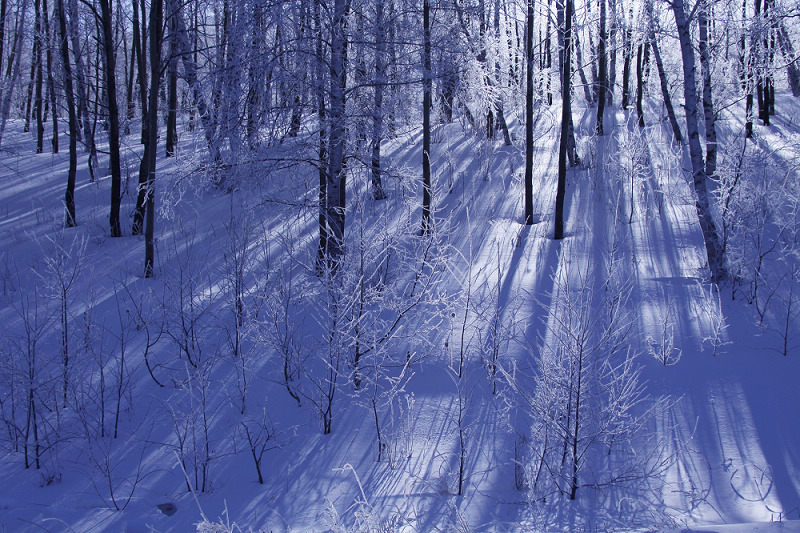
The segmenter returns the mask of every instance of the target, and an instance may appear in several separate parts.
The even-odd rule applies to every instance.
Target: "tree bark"
[[[525,196],[524,200],[525,218],[525,225],[533,225],[533,187],[532,183],[533,163],[533,109],[534,103],[533,94],[534,90],[533,71],[533,45],[534,13],[534,0],[527,0],[526,30],[525,37],[526,77],[526,94],[525,127],[526,138],[525,143]]]
[[[375,34],[376,46],[374,63],[375,71],[374,106],[372,117],[372,137],[371,141],[372,147],[371,161],[372,185],[372,195],[375,200],[386,199],[386,194],[382,186],[381,171],[381,145],[383,134],[383,103],[384,87],[386,82],[385,63],[386,33],[384,15],[384,0],[376,0]]]
[[[37,137],[36,153],[43,153],[44,124],[43,121],[43,82],[42,49],[43,44],[42,33],[42,25],[40,9],[40,0],[35,0],[35,4],[34,47],[36,51],[34,55],[34,60],[36,68],[33,113],[36,123]]]
[[[702,3],[698,10],[699,36],[699,49],[701,68],[701,72],[703,79],[703,106],[706,137],[706,164],[705,171],[707,177],[711,178],[716,171],[717,163],[717,140],[712,90],[710,56],[708,46],[708,15],[705,0],[697,0]]]
[[[421,234],[426,235],[431,231],[431,201],[432,191],[430,159],[431,127],[430,121],[432,82],[431,77],[431,38],[430,15],[430,5],[429,0],[423,0],[423,146],[422,163],[423,185],[422,226]]]
[[[610,27],[608,40],[610,44],[609,65],[608,72],[607,95],[607,105],[610,106],[613,104],[613,95],[615,88],[616,77],[617,49],[617,19],[616,0],[609,0],[608,13],[610,17]]]
[[[777,30],[777,36],[778,44],[784,57],[787,67],[787,77],[793,96],[800,98],[800,67],[798,64],[798,57],[794,49],[794,47],[782,20]]]
[[[52,124],[52,140],[51,138],[52,153],[55,154],[59,152],[59,144],[58,133],[59,135],[58,122],[57,103],[55,89],[55,81],[53,75],[52,47],[50,46],[51,36],[47,0],[42,0],[42,13],[43,17],[44,31],[48,44],[46,48],[47,88],[51,110]],[[46,120],[47,114],[45,110],[43,121]]]
[[[326,259],[328,268],[335,274],[344,252],[346,172],[344,167],[346,102],[346,49],[347,45],[346,22],[349,0],[335,0],[331,31],[330,86],[330,130],[328,147],[329,153],[326,193],[327,247]]]
[[[643,110],[644,75],[644,61],[643,54],[645,45],[643,43],[638,45],[637,52],[637,82],[636,105],[638,120],[638,126],[643,129],[645,125]]]
[[[688,139],[693,176],[693,182],[696,195],[696,207],[706,249],[708,262],[713,283],[725,279],[726,275],[722,250],[716,228],[709,205],[709,194],[707,188],[707,175],[704,167],[703,154],[699,136],[694,54],[689,24],[686,18],[683,0],[674,0],[672,4],[681,49],[684,78],[684,92]]]
[[[607,63],[606,42],[607,38],[606,29],[606,0],[599,0],[599,36],[597,49],[598,75],[597,93],[598,103],[596,123],[596,133],[600,136],[604,136],[604,113],[606,102],[607,68]]]
[[[148,117],[147,170],[145,232],[145,254],[144,277],[148,278],[154,275],[154,237],[156,160],[158,133],[158,103],[160,79],[163,9],[163,0],[152,0],[149,25],[150,37],[150,55],[151,79],[149,96]]]
[[[113,26],[111,6],[109,0],[99,0],[100,4],[102,20],[102,39],[105,68],[104,72],[107,91],[107,96],[109,127],[109,149],[111,172],[111,194],[109,220],[111,237],[118,237],[122,236],[120,216],[121,186],[120,139],[119,111],[117,100],[116,71],[116,63],[113,32]]]
[[[661,91],[669,120],[676,142],[681,143],[683,142],[681,131],[674,109],[668,85],[667,77],[655,36],[655,32],[651,32],[650,36],[651,46],[656,63],[657,70],[659,75]]]
[[[165,146],[165,156],[170,157],[174,155],[177,142],[177,61],[178,47],[176,42],[177,38],[177,24],[176,19],[177,13],[170,11],[168,16],[169,36],[169,52],[167,72],[168,100],[167,128]]]
[[[563,56],[562,73],[562,109],[558,169],[558,177],[555,212],[554,240],[561,240],[564,235],[564,208],[566,188],[566,178],[569,122],[571,117],[570,100],[571,42],[573,5],[572,0],[566,0],[566,7],[562,58]]]
[[[64,0],[57,0],[57,14],[60,33],[59,38],[64,74],[65,97],[68,109],[69,127],[69,164],[67,184],[65,195],[65,205],[66,213],[65,226],[70,227],[77,225],[74,195],[76,178],[77,162],[77,139],[79,130],[76,113],[72,81],[72,75],[69,55],[66,16],[63,4]]]

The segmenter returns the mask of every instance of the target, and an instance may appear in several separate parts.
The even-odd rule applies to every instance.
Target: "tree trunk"
[[[176,13],[170,10],[168,15],[169,37],[169,52],[167,72],[168,100],[167,128],[165,146],[165,156],[170,157],[174,155],[177,142],[177,61],[178,47],[176,42],[177,38],[177,30]]]
[[[43,144],[44,130],[43,115],[42,111],[43,107],[43,82],[42,49],[43,44],[42,35],[42,26],[40,8],[40,0],[35,0],[35,11],[34,40],[35,38],[34,48],[36,51],[34,55],[34,60],[36,68],[33,113],[36,123],[37,137],[37,142],[36,153],[43,153]]]
[[[708,45],[708,16],[705,0],[697,0],[702,3],[698,10],[699,36],[699,48],[701,68],[701,72],[703,79],[703,104],[706,138],[706,164],[705,171],[708,178],[713,177],[717,166],[717,140],[712,92],[710,59]]]
[[[2,64],[4,56],[5,30],[5,27],[7,11],[7,0],[0,0],[0,72],[2,72]]]
[[[53,69],[52,52],[50,44],[51,38],[47,0],[42,0],[42,13],[43,17],[44,31],[48,44],[46,48],[47,91],[48,93],[50,106],[52,110],[50,114],[52,117],[52,136],[51,143],[53,155],[59,152],[58,125],[57,103],[55,89],[55,81],[53,75]],[[45,116],[42,120],[46,120]]]
[[[579,37],[580,33],[577,31],[573,31],[573,38],[576,57],[576,64],[584,94],[585,99],[588,105],[592,105],[593,103],[592,90],[584,71],[581,43]],[[575,26],[577,21],[572,21]]]
[[[82,51],[79,40],[80,36],[78,27],[79,19],[77,0],[67,0],[69,12],[68,26],[73,48],[72,52],[75,60],[75,79],[77,83],[77,118],[79,126],[79,135],[81,124],[83,128],[83,137],[86,150],[89,154],[90,171],[98,166],[98,161],[93,129],[89,117],[89,102],[88,85],[85,78],[87,72],[83,58],[84,51]]]
[[[142,235],[144,231],[147,199],[148,167],[148,149],[149,145],[148,136],[147,90],[148,86],[147,59],[146,53],[147,45],[145,22],[146,18],[143,0],[141,4],[141,19],[139,19],[139,0],[133,0],[134,24],[133,31],[140,36],[134,39],[134,47],[138,49],[137,55],[138,59],[137,76],[142,117],[141,136],[141,142],[144,146],[143,158],[140,162],[135,210],[133,215],[132,230],[132,235]]]
[[[206,142],[209,148],[210,156],[215,162],[220,156],[215,141],[216,124],[206,104],[201,85],[197,75],[197,66],[192,54],[192,48],[189,41],[189,36],[181,9],[182,4],[175,0],[168,0],[167,10],[171,13],[176,25],[176,41],[184,72],[184,78],[190,88],[204,131]]]
[[[67,103],[69,123],[69,166],[67,184],[65,195],[65,205],[66,213],[65,226],[70,227],[77,225],[74,196],[77,164],[77,139],[79,130],[77,121],[72,81],[72,76],[69,53],[66,17],[63,0],[57,0],[57,17],[60,31],[59,35],[60,49],[64,71],[65,98]]]
[[[382,124],[383,120],[383,97],[386,80],[385,69],[385,58],[386,34],[384,16],[384,0],[376,0],[375,36],[376,41],[375,60],[374,106],[372,117],[372,137],[371,141],[372,147],[371,167],[372,179],[372,195],[375,200],[385,199],[386,195],[383,189],[381,175],[381,145],[383,134]]]
[[[421,234],[426,235],[430,232],[431,219],[431,190],[432,186],[430,160],[431,127],[430,120],[432,83],[431,76],[431,41],[430,8],[429,0],[423,0],[423,146],[422,163],[423,185],[422,226]]]
[[[645,125],[643,111],[644,74],[644,61],[643,54],[645,45],[642,42],[637,49],[637,82],[636,105],[638,120],[638,126],[643,129]]]
[[[706,248],[708,263],[711,273],[712,281],[717,282],[725,279],[726,275],[722,251],[715,224],[713,220],[709,203],[709,194],[707,188],[707,175],[704,167],[703,154],[699,136],[694,54],[689,24],[686,18],[683,0],[674,0],[672,6],[677,28],[681,49],[684,77],[684,92],[688,139],[693,176],[693,182],[696,195],[696,208]]]
[[[112,30],[113,26],[111,6],[109,0],[99,0],[102,18],[102,41],[105,64],[105,82],[107,90],[107,99],[109,123],[109,145],[111,173],[111,195],[109,219],[111,237],[117,237],[122,236],[120,216],[121,190],[121,174],[119,126],[119,113],[117,101],[116,72],[116,61],[113,34]]]
[[[599,36],[597,48],[598,76],[597,93],[598,103],[596,123],[596,133],[600,136],[604,136],[604,113],[606,102],[607,68],[606,39],[607,41],[606,26],[606,0],[599,0]]]
[[[534,13],[534,0],[527,0],[527,8],[525,42],[526,72],[526,97],[525,120],[525,131],[526,135],[525,146],[525,197],[524,201],[525,211],[525,225],[533,225],[533,187],[532,183],[533,163],[533,108],[534,104],[533,93],[533,45]]]
[[[798,66],[798,58],[790,38],[784,24],[780,21],[777,33],[778,44],[784,57],[787,67],[787,77],[793,96],[800,98],[800,66]]]
[[[676,142],[682,143],[682,135],[674,109],[671,98],[668,85],[667,77],[655,36],[655,32],[651,32],[650,36],[651,46],[654,55],[659,76],[662,96],[665,105],[669,120]]]
[[[25,21],[28,2],[23,0],[16,22],[13,45],[11,55],[8,61],[7,71],[5,83],[5,89],[2,101],[2,109],[0,109],[0,144],[10,112],[13,93],[16,83],[20,76],[21,64],[21,55],[23,39],[23,26]]]
[[[609,0],[608,11],[610,18],[610,28],[608,41],[611,45],[606,47],[610,49],[608,74],[607,93],[607,105],[610,106],[613,104],[613,93],[615,89],[617,54],[617,19],[616,0]]]
[[[632,55],[632,33],[630,27],[633,21],[626,21],[626,27],[624,32],[623,47],[623,74],[622,87],[621,106],[623,110],[628,109],[629,99],[629,84]]]
[[[562,73],[562,109],[558,169],[558,180],[556,197],[555,216],[554,239],[559,241],[564,235],[564,208],[566,188],[566,178],[569,122],[571,117],[570,100],[570,72],[572,20],[573,5],[571,0],[566,0],[566,7],[562,58],[563,56]]]
[[[334,0],[331,43],[330,74],[330,132],[328,148],[329,152],[326,193],[327,245],[327,266],[332,272],[336,272],[344,251],[346,172],[344,168],[346,103],[346,49],[347,45],[346,26],[346,16],[349,0]]]
[[[148,116],[147,171],[145,233],[145,256],[144,277],[148,278],[154,275],[154,230],[155,208],[155,186],[158,120],[158,104],[160,77],[163,11],[163,0],[153,0],[151,4],[150,19],[150,54],[151,80],[149,96]]]

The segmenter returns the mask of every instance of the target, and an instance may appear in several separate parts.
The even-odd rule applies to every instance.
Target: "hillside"
[[[203,140],[182,136],[176,156],[158,162],[155,278],[143,279],[143,238],[131,235],[128,220],[121,239],[107,236],[108,177],[90,181],[85,154],[79,155],[77,228],[62,228],[67,154],[33,154],[20,122],[8,123],[0,157],[0,325],[2,440],[0,523],[5,531],[215,531],[210,522],[238,531],[387,531],[636,530],[761,531],[756,523],[783,521],[763,531],[800,531],[799,327],[797,273],[786,282],[785,261],[764,253],[763,296],[752,297],[752,285],[710,284],[689,174],[688,155],[672,142],[667,122],[638,129],[632,114],[613,108],[603,137],[592,136],[592,109],[574,110],[582,165],[568,172],[566,240],[552,240],[558,123],[544,112],[536,122],[534,225],[522,225],[523,129],[518,117],[509,117],[515,145],[491,142],[458,122],[436,126],[434,134],[434,232],[420,237],[420,132],[412,127],[384,143],[386,200],[370,198],[367,170],[355,164],[349,175],[346,257],[339,271],[331,276],[315,267],[317,247],[316,175],[308,165],[275,169],[267,151],[239,169],[230,191],[211,186],[196,147]],[[753,185],[760,175],[785,176],[786,191],[797,191],[800,154],[800,103],[779,92],[773,127],[761,129],[746,155]],[[720,134],[722,169],[735,167],[744,111],[727,108]],[[122,213],[132,212],[140,148],[136,134],[124,137],[123,177],[128,176]],[[575,501],[564,428],[581,423]],[[556,410],[576,390],[585,391],[580,413]],[[576,360],[588,381],[573,387]],[[660,103],[650,102],[649,116],[661,116]]]

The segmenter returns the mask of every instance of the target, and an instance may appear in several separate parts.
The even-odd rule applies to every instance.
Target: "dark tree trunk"
[[[622,87],[621,106],[623,110],[628,108],[629,102],[629,83],[632,58],[632,49],[633,45],[631,41],[632,39],[631,30],[628,24],[632,24],[632,21],[626,21],[626,28],[624,33],[623,52],[623,74]]]
[[[431,38],[430,15],[430,5],[429,0],[423,0],[423,120],[423,146],[422,163],[423,185],[422,226],[421,232],[424,236],[431,231],[431,202],[432,190],[430,156],[431,132],[430,116],[432,84],[431,75]]]
[[[345,145],[346,91],[346,50],[347,46],[346,25],[346,14],[348,10],[348,0],[334,0],[331,43],[330,74],[330,114],[329,159],[326,192],[327,245],[326,257],[328,268],[335,274],[344,252],[346,172],[344,162]]]
[[[564,209],[566,189],[566,180],[568,141],[568,133],[571,115],[570,102],[571,44],[572,22],[573,5],[572,0],[566,0],[566,7],[562,58],[563,56],[562,73],[562,108],[560,142],[559,147],[558,176],[555,212],[554,239],[559,240],[564,237]]]
[[[533,45],[534,13],[534,0],[527,0],[527,8],[525,42],[526,72],[526,94],[525,127],[526,138],[525,143],[525,196],[524,200],[525,218],[525,225],[533,225],[533,187],[532,183],[533,163],[533,107],[534,103],[533,94],[534,90],[533,71]]]
[[[34,34],[33,45],[30,69],[30,79],[28,85],[27,96],[24,109],[25,121],[23,131],[26,133],[30,131],[30,124],[31,120],[35,114],[34,105],[34,91],[36,83],[37,74],[40,70],[39,65],[41,60],[40,23],[40,4],[39,0],[34,0],[35,17],[34,20]]]
[[[151,5],[150,18],[150,52],[151,80],[149,96],[148,123],[147,175],[146,190],[147,195],[145,225],[145,254],[144,277],[148,278],[154,275],[154,232],[155,210],[155,186],[158,119],[158,103],[160,79],[163,8],[163,0],[153,0]]]
[[[177,142],[177,107],[178,103],[177,92],[177,62],[178,46],[176,41],[178,37],[177,32],[178,25],[176,19],[177,14],[170,9],[168,12],[169,36],[169,51],[167,79],[168,91],[168,102],[167,127],[165,147],[165,156],[168,157],[174,155]]]
[[[40,8],[40,1],[36,0],[35,5],[34,46],[35,51],[34,60],[36,65],[35,88],[33,111],[36,121],[37,137],[36,153],[43,153],[44,126],[42,108],[43,110],[43,79],[42,56],[42,28]]]
[[[4,56],[5,27],[7,11],[7,0],[0,0],[0,72],[2,72],[2,64]]]
[[[325,97],[324,69],[325,59],[323,44],[323,38],[319,3],[314,3],[314,20],[316,37],[315,41],[316,51],[316,76],[319,81],[316,91],[316,101],[319,126],[319,147],[318,151],[319,159],[318,171],[319,177],[319,206],[318,213],[319,241],[317,261],[317,268],[320,272],[324,270],[326,263],[328,240],[327,213],[327,166],[328,162],[327,137],[327,119]]]
[[[598,103],[596,123],[596,133],[600,136],[604,136],[604,113],[606,102],[607,70],[607,65],[606,42],[607,38],[606,29],[606,0],[599,0],[599,36],[597,48],[598,76],[597,93]]]
[[[122,236],[120,216],[121,188],[121,174],[119,126],[119,113],[117,101],[116,72],[116,63],[113,32],[113,26],[111,6],[109,0],[99,0],[102,18],[102,40],[105,65],[105,80],[107,91],[107,98],[109,125],[109,145],[111,173],[111,195],[109,221],[111,237],[117,237]]]
[[[148,143],[147,96],[148,79],[146,50],[147,46],[145,23],[146,19],[143,0],[141,4],[141,20],[139,16],[139,0],[133,0],[134,25],[133,31],[138,37],[134,36],[134,47],[137,51],[136,55],[138,59],[137,76],[142,117],[141,136],[141,142],[144,146],[143,158],[140,162],[136,203],[133,216],[132,229],[132,235],[142,235],[144,231],[147,196],[148,170]]]
[[[47,84],[47,90],[51,109],[52,123],[52,140],[51,138],[52,152],[55,154],[59,152],[57,102],[55,88],[55,81],[53,75],[53,66],[51,46],[47,45],[46,50]],[[50,29],[47,0],[42,0],[42,11],[45,35],[48,41],[50,41]]]
[[[65,226],[70,227],[77,225],[74,194],[75,190],[77,163],[77,149],[78,127],[72,81],[72,74],[69,54],[66,15],[63,4],[64,0],[57,0],[57,13],[59,28],[60,51],[64,70],[64,78],[65,98],[67,103],[69,122],[69,166],[67,184],[65,195],[65,205],[66,213]]]
[[[638,126],[643,129],[645,125],[643,110],[644,73],[644,57],[643,59],[644,44],[639,44],[637,51],[637,82],[636,105],[638,120]]]
[[[674,109],[667,81],[667,77],[654,33],[651,32],[650,36],[651,46],[656,63],[657,70],[659,75],[662,96],[666,108],[669,120],[676,142],[682,143],[682,136],[680,128]]]

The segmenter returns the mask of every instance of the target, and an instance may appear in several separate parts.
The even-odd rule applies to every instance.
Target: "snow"
[[[177,158],[159,160],[156,279],[140,279],[144,244],[138,236],[107,237],[108,177],[90,183],[84,154],[80,154],[77,196],[78,228],[61,229],[67,154],[33,154],[31,138],[16,121],[8,124],[0,159],[0,312],[3,358],[21,346],[25,297],[37,297],[41,308],[41,372],[59,378],[59,328],[49,287],[53,277],[44,260],[67,250],[66,262],[81,254],[69,315],[74,354],[72,388],[86,387],[88,403],[40,415],[58,426],[40,469],[24,468],[22,452],[13,450],[5,428],[0,466],[0,527],[10,531],[213,531],[212,523],[237,531],[322,531],[355,528],[405,531],[616,530],[800,532],[800,403],[796,384],[800,364],[796,345],[784,357],[777,319],[769,316],[761,328],[752,306],[723,286],[718,294],[710,288],[684,153],[671,144],[668,123],[645,129],[648,166],[636,176],[633,205],[624,179],[642,159],[635,126],[625,113],[614,109],[605,139],[589,138],[591,108],[576,122],[585,166],[569,173],[565,242],[552,241],[557,128],[546,115],[538,121],[533,227],[521,226],[523,155],[519,148],[492,144],[455,124],[439,126],[434,135],[435,219],[452,253],[442,274],[442,300],[455,301],[473,275],[475,298],[500,302],[516,328],[500,354],[503,369],[527,368],[540,339],[550,333],[546,318],[559,277],[621,253],[647,396],[666,405],[648,423],[652,432],[635,445],[644,456],[656,450],[665,460],[654,476],[626,485],[579,489],[575,503],[558,496],[535,501],[515,486],[515,423],[511,388],[500,378],[501,393],[493,396],[472,328],[464,378],[457,377],[459,315],[428,330],[425,359],[409,358],[408,380],[382,415],[393,450],[378,464],[375,427],[366,398],[344,379],[334,406],[333,433],[323,436],[319,414],[305,397],[300,408],[281,383],[280,360],[269,346],[248,353],[247,415],[242,415],[237,385],[241,364],[229,355],[218,324],[226,320],[224,268],[231,220],[251,220],[252,251],[265,250],[259,261],[285,261],[289,242],[296,265],[314,264],[316,211],[302,197],[315,181],[312,170],[277,172],[271,188],[250,176],[237,191],[226,193],[207,187],[191,138],[182,138]],[[390,200],[371,202],[356,171],[349,202],[364,209],[349,216],[350,228],[360,216],[366,228],[416,226],[419,216],[419,134],[413,129],[383,148],[391,169],[385,185]],[[183,274],[207,287],[195,296],[204,359],[211,361],[199,379],[165,333],[148,356],[165,387],[156,386],[144,364],[145,330],[135,317],[139,301],[145,317],[168,316],[177,302],[158,298]],[[187,492],[187,482],[195,484],[190,463],[181,467],[179,429],[198,422],[188,415],[206,391],[213,452],[206,491]],[[106,416],[112,417],[118,356],[123,337],[127,356],[119,437],[87,435],[104,401]],[[274,448],[264,452],[264,485],[258,483],[241,424],[255,424],[264,411],[275,428]],[[760,131],[759,146],[783,146],[797,130],[798,103],[780,94],[775,128]],[[467,445],[464,495],[457,496],[458,414],[460,398],[466,402]],[[130,212],[138,162],[136,133],[127,137],[122,172],[129,177],[122,213]],[[647,346],[663,338],[665,319],[675,340],[668,367],[647,354]],[[791,151],[772,151],[796,174]],[[737,125],[732,119],[720,139],[732,142]],[[82,336],[89,330],[92,349],[81,350]],[[2,369],[4,380],[18,370],[7,364]],[[4,396],[4,415],[10,411],[10,392]],[[104,379],[108,388],[102,398],[96,391]],[[109,478],[120,508],[110,499]]]

